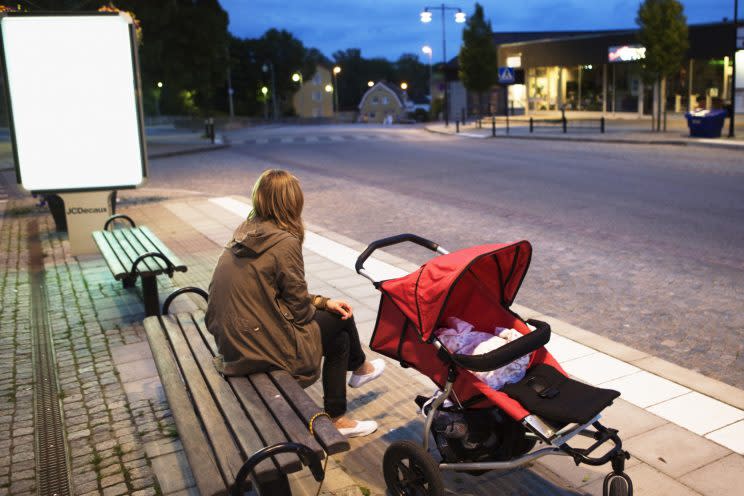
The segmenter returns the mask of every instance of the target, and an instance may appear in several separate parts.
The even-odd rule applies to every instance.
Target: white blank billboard
[[[24,15],[6,15],[0,19],[5,79],[10,106],[11,128],[18,180],[26,190],[37,192],[48,191],[60,192],[133,187],[142,183],[146,174],[146,163],[140,105],[138,71],[136,65],[131,19],[127,16],[113,14],[69,15]]]

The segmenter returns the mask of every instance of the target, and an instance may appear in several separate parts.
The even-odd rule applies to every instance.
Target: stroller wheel
[[[612,472],[606,476],[603,486],[603,496],[633,496],[633,487],[631,479],[623,472],[619,473]]]
[[[419,445],[411,441],[395,441],[386,449],[383,459],[383,473],[390,494],[394,496],[442,496],[444,492],[444,486],[437,462]]]

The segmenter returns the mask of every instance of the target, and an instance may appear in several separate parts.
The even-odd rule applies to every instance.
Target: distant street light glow
[[[466,22],[466,17],[465,13],[458,9],[458,12],[455,13],[455,22],[458,23],[462,23]]]
[[[302,77],[299,73],[293,73],[291,77],[292,79],[292,81],[297,82],[301,81]]]
[[[424,11],[420,13],[420,18],[422,23],[428,23],[432,21],[432,13],[427,10],[429,9],[425,9]]]
[[[157,86],[158,88],[162,88],[163,87],[163,83],[159,81],[157,84]]]
[[[261,88],[261,92],[265,98],[268,93],[268,87],[264,86]]]
[[[408,86],[409,85],[405,82],[402,82],[400,86],[402,90],[407,90]]]
[[[370,80],[371,81],[368,81],[367,85],[368,87],[372,87],[374,86],[374,82]]]
[[[326,84],[325,87],[325,91],[328,93],[332,93],[333,91],[333,86],[330,84]]]
[[[334,75],[338,75],[341,71],[341,67],[339,66],[335,66],[333,69],[333,73]]]
[[[428,45],[424,45],[422,48],[422,52],[430,57],[432,56],[432,48]]]

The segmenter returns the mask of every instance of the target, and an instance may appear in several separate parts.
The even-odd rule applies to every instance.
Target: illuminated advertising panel
[[[65,192],[128,188],[141,184],[146,176],[146,161],[140,95],[140,87],[132,20],[126,15],[100,13],[90,14],[56,15],[19,13],[0,16],[0,35],[2,59],[9,106],[10,124],[18,182],[27,190],[35,192]]]
[[[622,46],[613,46],[608,48],[608,60],[610,63],[617,62],[628,62],[641,60],[645,58],[646,48],[640,45],[624,45]]]

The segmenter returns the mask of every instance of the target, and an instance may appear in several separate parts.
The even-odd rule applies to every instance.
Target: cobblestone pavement
[[[267,166],[287,167],[299,175],[306,193],[306,220],[363,242],[402,232],[417,232],[454,249],[484,242],[530,239],[534,246],[533,264],[517,302],[736,386],[744,387],[744,315],[741,311],[744,287],[744,174],[740,151],[668,147],[497,140],[464,140],[443,136],[440,141],[386,140],[261,146],[243,145],[201,156],[156,160],[151,163],[151,186],[184,188],[218,194],[247,194],[257,175]],[[406,247],[393,252],[415,262],[424,262],[429,254]],[[261,132],[262,137],[287,131],[281,128]],[[305,126],[292,132],[312,133]],[[360,126],[360,133],[379,132]],[[401,128],[407,134],[426,132]]]

